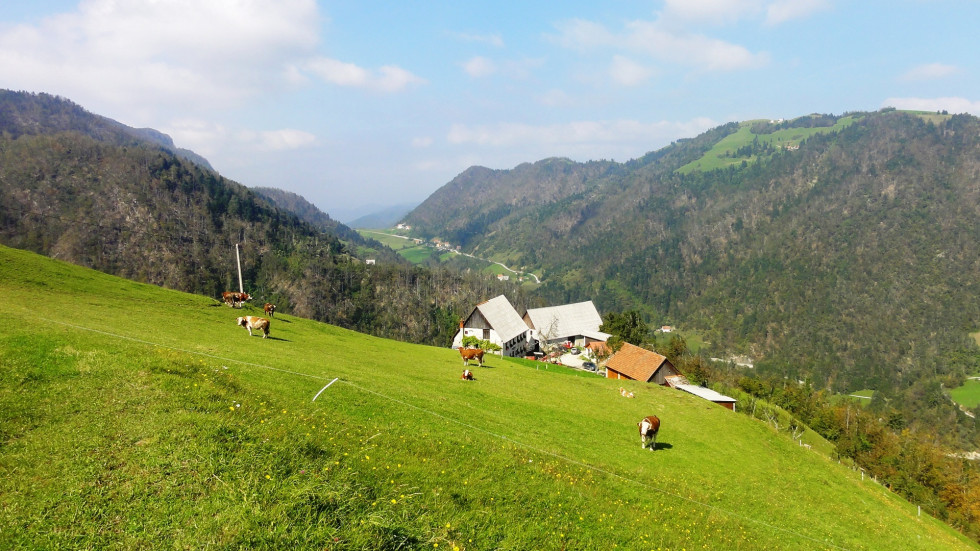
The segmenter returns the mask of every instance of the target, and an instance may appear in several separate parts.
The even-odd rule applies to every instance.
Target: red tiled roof
[[[611,351],[605,341],[594,341],[586,345],[586,348],[593,350],[597,354],[607,354]]]
[[[659,354],[625,342],[617,353],[611,357],[606,364],[607,369],[611,369],[634,380],[649,382],[658,369],[664,364],[667,358]]]

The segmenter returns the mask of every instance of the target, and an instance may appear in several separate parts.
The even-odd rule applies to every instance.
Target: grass
[[[970,379],[965,381],[962,386],[950,390],[951,398],[958,404],[969,409],[973,409],[980,405],[980,380]]]
[[[708,171],[741,165],[743,161],[754,164],[759,158],[755,156],[743,157],[737,157],[733,154],[740,148],[751,145],[755,139],[762,143],[768,143],[776,148],[782,148],[798,146],[805,140],[814,135],[824,133],[836,132],[853,123],[856,119],[850,116],[839,119],[833,127],[795,128],[789,128],[780,130],[767,134],[755,134],[751,129],[754,124],[765,121],[757,120],[741,122],[738,130],[722,139],[700,158],[679,168],[677,171],[684,174],[696,171]]]
[[[205,298],[123,280],[19,251],[0,247],[0,283],[6,327],[0,338],[0,537],[3,549],[284,548],[362,549],[976,549],[974,545],[882,487],[776,433],[766,425],[683,393],[655,386],[565,374],[492,357],[473,382],[460,381],[461,362],[456,351],[383,340],[285,315],[274,318],[270,339],[251,337],[233,322],[242,313]],[[652,412],[664,420],[657,452],[640,450],[634,422]],[[627,385],[638,397],[624,400],[616,389]]]

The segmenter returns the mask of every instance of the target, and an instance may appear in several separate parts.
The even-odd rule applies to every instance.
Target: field
[[[851,117],[842,117],[833,127],[791,128],[778,130],[769,134],[754,134],[751,129],[753,124],[761,121],[746,121],[741,123],[738,130],[722,139],[700,158],[678,169],[679,173],[689,173],[693,171],[707,171],[739,165],[744,161],[750,163],[759,160],[754,156],[749,157],[733,156],[738,149],[752,144],[754,140],[771,145],[776,148],[783,148],[797,146],[810,137],[820,133],[835,132],[853,123],[855,119]]]
[[[969,409],[973,409],[980,405],[980,380],[973,379],[969,379],[961,386],[950,390],[951,397],[957,403]]]
[[[975,545],[877,484],[793,442],[761,423],[683,393],[660,387],[587,377],[492,357],[472,382],[460,380],[461,362],[455,351],[384,340],[285,315],[276,315],[269,340],[250,336],[233,322],[238,315],[258,313],[253,305],[235,311],[212,299],[126,281],[15,250],[0,247],[0,283],[6,327],[0,338],[0,536],[3,549],[148,549],[152,548],[317,549],[977,549]],[[652,413],[663,419],[658,451],[640,450],[635,421]],[[619,386],[628,386],[637,398],[621,398]]]

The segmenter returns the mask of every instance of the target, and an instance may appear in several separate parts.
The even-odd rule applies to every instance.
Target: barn
[[[676,388],[720,405],[734,412],[736,400],[735,399],[721,394],[711,389],[701,386],[686,384],[677,384]]]
[[[547,348],[551,345],[567,342],[573,343],[577,346],[584,347],[593,342],[603,342],[610,338],[609,334],[601,332],[598,328],[603,324],[602,319],[594,305],[591,301],[550,307],[528,309],[522,320],[531,329],[531,338],[537,341],[541,349]]]
[[[681,375],[667,377],[666,385],[672,388],[684,391],[704,399],[720,405],[730,410],[735,411],[735,404],[737,400],[731,397],[723,395],[704,386],[692,385],[685,376]]]
[[[662,385],[666,385],[668,376],[679,375],[679,372],[666,357],[659,354],[625,342],[620,349],[606,362],[606,377],[613,379],[627,379]]]
[[[501,295],[478,304],[466,318],[460,322],[460,328],[454,338],[453,343],[454,348],[460,347],[464,336],[474,336],[482,340],[486,340],[501,347],[502,354],[508,356],[524,356],[531,346],[529,328],[505,296]]]

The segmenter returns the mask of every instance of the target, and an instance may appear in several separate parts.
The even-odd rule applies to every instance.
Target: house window
[[[490,338],[490,330],[488,329],[483,329],[483,340],[489,340]]]

